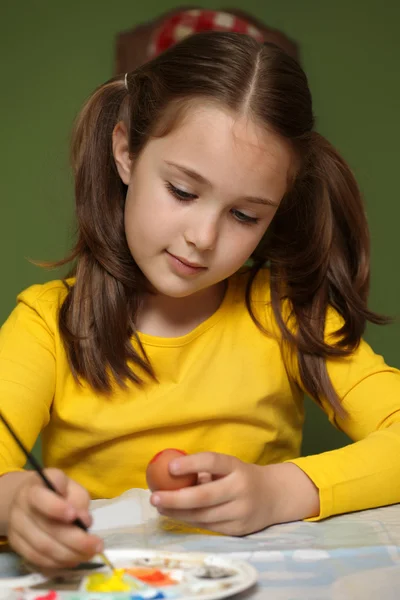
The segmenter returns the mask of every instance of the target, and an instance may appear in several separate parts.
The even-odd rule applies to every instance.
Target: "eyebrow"
[[[165,161],[166,164],[175,168],[179,170],[192,179],[203,185],[211,186],[211,182],[203,176],[195,171],[189,168],[170,161]],[[256,197],[250,196],[245,196],[243,200],[258,204],[270,206],[277,208],[280,203],[276,203],[271,200],[267,198]]]

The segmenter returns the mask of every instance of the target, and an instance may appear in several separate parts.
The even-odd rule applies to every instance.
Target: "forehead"
[[[213,175],[213,180],[221,180],[259,179],[261,183],[273,176],[281,176],[287,179],[292,162],[292,151],[289,143],[276,134],[247,116],[236,114],[215,104],[198,102],[185,110],[181,117],[176,119],[171,128],[162,136],[150,138],[146,150],[161,159],[164,155],[167,160],[182,163],[194,168],[206,177]]]

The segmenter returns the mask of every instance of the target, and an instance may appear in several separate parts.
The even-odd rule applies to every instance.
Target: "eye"
[[[194,194],[185,191],[178,188],[169,182],[166,182],[166,186],[170,193],[177,199],[184,202],[190,200],[196,199],[198,196]]]
[[[232,212],[233,215],[236,220],[244,224],[249,224],[249,225],[253,224],[257,224],[259,222],[259,218],[253,217],[251,217],[242,212],[235,209],[233,209]]]

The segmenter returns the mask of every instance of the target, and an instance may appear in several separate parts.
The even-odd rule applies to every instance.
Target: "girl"
[[[17,306],[1,330],[0,407],[29,447],[42,431],[44,461],[62,499],[43,487],[34,473],[23,472],[24,458],[5,430],[1,429],[0,461],[0,531],[26,559],[46,568],[73,565],[102,549],[101,540],[71,525],[77,515],[90,526],[89,499],[115,497],[128,488],[145,487],[145,468],[152,455],[166,447],[179,447],[190,454],[169,464],[172,473],[197,473],[199,485],[178,491],[154,493],[150,500],[162,513],[223,534],[244,535],[277,523],[300,519],[321,519],[331,515],[399,502],[400,496],[400,375],[361,340],[367,321],[382,323],[386,320],[368,310],[369,252],[367,225],[358,188],[347,166],[328,142],[315,132],[311,99],[305,75],[295,60],[276,47],[239,34],[214,32],[191,36],[147,64],[100,87],[87,102],[77,122],[73,141],[78,239],[69,258],[75,265],[69,279],[32,287],[21,294]],[[299,458],[305,391],[322,406],[331,422],[356,441],[348,447],[316,456]]]

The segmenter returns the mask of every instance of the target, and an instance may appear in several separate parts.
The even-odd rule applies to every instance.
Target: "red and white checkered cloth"
[[[153,58],[184,38],[195,33],[212,30],[221,31],[226,31],[242,33],[249,35],[261,42],[264,40],[263,33],[254,26],[245,20],[236,16],[226,12],[201,9],[190,9],[175,14],[163,21],[160,27],[156,29],[152,37],[149,49],[149,58]]]

